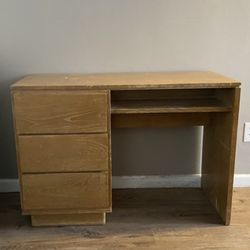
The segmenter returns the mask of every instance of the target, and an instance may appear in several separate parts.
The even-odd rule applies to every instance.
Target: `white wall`
[[[0,0],[0,155],[1,161],[0,178],[16,178],[16,172],[14,146],[9,89],[10,84],[27,74],[35,73],[80,72],[113,72],[146,71],[197,70],[213,70],[233,77],[242,81],[242,94],[236,167],[237,173],[250,173],[250,144],[242,143],[242,135],[243,121],[250,121],[250,0],[244,0],[137,0]],[[147,172],[152,166],[151,160],[144,160],[150,148],[137,140],[151,141],[151,147],[155,153],[156,148],[160,149],[158,162],[156,171],[160,173],[167,167],[166,173],[180,173],[180,169],[185,167],[182,173],[192,173],[198,171],[199,160],[196,156],[199,144],[200,130],[189,128],[187,129],[167,129],[159,131],[146,130],[141,132],[135,130],[129,131],[117,131],[114,135],[114,165],[115,174],[140,174],[140,171]],[[131,145],[131,139],[140,146],[137,157],[132,152],[127,162],[130,166],[127,171],[123,163],[120,170],[118,165],[126,159]],[[179,154],[171,155],[171,164],[165,165],[168,150],[174,141],[183,140],[181,146],[176,142],[172,152],[179,148]],[[189,145],[193,145],[192,153]]]

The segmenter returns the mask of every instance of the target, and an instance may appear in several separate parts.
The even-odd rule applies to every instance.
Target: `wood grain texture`
[[[109,195],[110,213],[112,210],[112,152],[111,147],[112,149],[112,144],[111,135],[112,137],[111,128],[112,127],[111,120],[111,93],[112,92],[108,91],[108,98],[107,102],[108,110],[108,114],[107,116],[108,120],[107,124],[108,128],[108,153],[109,157],[108,164],[109,162],[108,176],[109,186],[108,195]]]
[[[125,90],[126,89],[171,89],[182,88],[186,89],[205,88],[230,88],[240,86],[239,82],[228,77],[212,72],[199,71],[195,72],[166,72],[144,73],[126,73],[104,74],[64,74],[60,75],[56,74],[38,75],[34,75],[26,77],[11,86],[14,89],[64,89],[107,89],[112,90],[121,89]]]
[[[173,127],[196,126],[202,126],[208,123],[210,119],[210,115],[207,113],[167,113],[165,114],[112,114],[112,127],[117,128],[141,128],[145,127],[149,128],[168,127]]]
[[[110,211],[112,202],[111,187],[111,127],[156,127],[205,125],[202,187],[226,225],[230,223],[233,172],[234,168],[235,147],[238,113],[239,91],[239,82],[212,72],[174,72],[168,73],[99,74],[95,75],[39,75],[27,77],[12,86],[13,107],[17,139],[19,169],[34,173],[21,175],[22,205],[24,213],[38,216],[49,215],[55,218],[61,214],[100,212]],[[83,139],[82,134],[107,134],[107,141],[98,141],[97,146],[95,141],[85,143]],[[106,155],[102,162],[98,157],[104,143]],[[79,173],[86,167],[87,171],[108,170],[105,172]],[[94,167],[98,160],[101,168]],[[84,142],[84,150],[78,150]]]
[[[13,124],[14,134],[15,142],[15,146],[16,160],[17,170],[19,182],[20,195],[20,199],[21,207],[23,207],[23,203],[22,198],[23,197],[22,192],[23,188],[22,187],[22,183],[21,174],[22,176],[20,165],[20,159],[19,146],[19,142],[17,133],[16,116],[15,110],[14,107],[14,97],[12,93],[11,94],[11,103]]]
[[[159,89],[147,90],[149,89],[143,90],[112,90],[111,93],[111,100],[114,101],[137,100],[186,100],[201,99],[205,99],[212,98],[216,96],[216,89],[212,88],[208,89]]]
[[[211,122],[204,127],[203,153],[202,174],[202,186],[205,192],[223,220],[226,225],[230,224],[231,211],[232,193],[235,160],[236,142],[239,106],[240,94],[240,88],[233,89],[228,95],[222,92],[217,94],[224,96],[222,97],[231,103],[233,108],[232,112],[214,114],[211,118]]]
[[[19,143],[20,165],[22,173],[28,173],[71,172],[98,171],[109,169],[109,155],[108,134],[79,134],[77,135],[49,135],[19,136]]]
[[[47,134],[70,133],[76,133],[107,132],[107,91],[18,91],[13,93],[14,106],[15,114],[16,130],[18,134]]]
[[[181,100],[134,100],[114,101],[112,104],[112,108],[111,110],[112,114],[126,114],[161,113],[179,113],[210,112],[227,112],[231,110],[230,106],[225,105],[219,100],[214,98],[212,99],[203,99]]]
[[[238,188],[234,190],[233,201],[232,222],[229,227],[221,226],[219,218],[215,210],[209,203],[201,190],[197,189],[140,189],[114,190],[113,199],[113,213],[107,215],[107,224],[104,226],[76,226],[32,228],[28,217],[22,216],[20,209],[19,194],[15,193],[0,193],[0,250],[25,250],[29,249],[44,250],[59,250],[64,249],[68,250],[79,249],[94,250],[98,249],[107,250],[127,249],[136,250],[179,250],[183,249],[192,250],[206,250],[210,249],[237,250],[249,250],[250,242],[250,188]]]
[[[65,210],[75,210],[75,211],[84,209],[88,210],[92,209],[93,213],[97,209],[106,209],[108,212],[110,208],[109,199],[109,187],[108,174],[104,172],[98,173],[70,173],[48,174],[28,174],[22,175],[23,187],[23,211],[32,214],[32,211],[39,210],[57,210],[60,215],[60,209]]]
[[[105,224],[105,217],[106,219],[105,213],[85,213],[81,214],[66,214],[46,215],[33,215],[31,216],[31,220],[32,226],[60,226],[81,225],[101,225]]]

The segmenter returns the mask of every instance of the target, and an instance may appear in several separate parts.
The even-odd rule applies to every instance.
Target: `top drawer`
[[[76,90],[72,91],[64,90],[59,91],[53,90],[48,90],[42,91],[15,91],[13,94],[13,102],[16,126],[17,134],[44,134],[67,133],[78,133],[105,132],[107,131],[108,101],[108,91],[82,91]]]

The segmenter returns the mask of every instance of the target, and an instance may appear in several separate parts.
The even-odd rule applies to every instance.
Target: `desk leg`
[[[235,89],[232,94],[229,100],[233,107],[232,112],[218,113],[211,113],[211,119],[209,123],[204,126],[203,154],[202,169],[202,179],[201,186],[222,219],[225,225],[230,225],[233,184],[236,142],[238,115],[239,103],[240,89]]]

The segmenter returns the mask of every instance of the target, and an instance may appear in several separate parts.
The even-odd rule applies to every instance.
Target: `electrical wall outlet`
[[[250,142],[250,122],[245,122],[244,127],[244,134],[243,141],[246,142]]]

